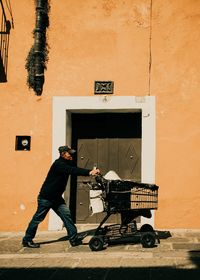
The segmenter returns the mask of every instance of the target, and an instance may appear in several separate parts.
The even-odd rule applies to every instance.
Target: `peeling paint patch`
[[[150,25],[150,9],[149,5],[143,4],[139,4],[134,7],[134,15],[133,13],[134,20],[136,23],[138,27],[148,28]]]
[[[24,204],[22,202],[20,205],[20,210],[24,211],[26,208]]]
[[[117,8],[116,7],[116,1],[110,0],[104,0],[103,3],[103,7],[105,14],[105,15],[110,16],[112,13],[113,9]]]

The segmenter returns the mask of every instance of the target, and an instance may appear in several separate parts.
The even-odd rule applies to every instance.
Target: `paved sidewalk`
[[[87,244],[92,236],[87,236],[84,240],[84,244],[77,247],[71,247],[67,239],[65,231],[60,231],[38,232],[35,241],[40,243],[41,247],[38,249],[23,248],[21,244],[23,232],[13,233],[0,233],[0,280],[17,279],[49,279],[53,280],[58,279],[75,279],[106,280],[113,279],[117,280],[122,278],[126,280],[131,279],[150,280],[163,279],[188,279],[195,280],[200,279],[200,230],[157,231],[160,237],[160,244],[152,248],[143,248],[141,244],[120,244],[109,246],[104,251],[92,252]]]

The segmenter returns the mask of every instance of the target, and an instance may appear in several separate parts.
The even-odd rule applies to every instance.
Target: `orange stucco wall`
[[[87,0],[83,1],[51,0],[50,25],[48,32],[48,41],[50,49],[43,93],[41,97],[37,97],[26,86],[27,73],[24,66],[29,49],[33,43],[32,32],[35,22],[34,1],[20,0],[12,2],[14,25],[10,35],[8,66],[8,83],[0,83],[0,100],[1,144],[0,171],[1,189],[0,202],[1,206],[0,219],[0,230],[8,231],[13,230],[24,230],[36,206],[36,197],[52,159],[52,97],[60,95],[67,96],[93,96],[94,80],[113,80],[115,84],[115,95],[138,95],[142,96],[149,95],[156,96],[156,183],[160,186],[159,197],[159,208],[156,212],[155,222],[157,228],[200,228],[199,218],[200,214],[200,193],[198,183],[200,179],[199,164],[200,116],[199,112],[200,102],[199,94],[200,82],[200,60],[198,49],[200,42],[199,30],[200,22],[200,1],[191,0],[175,1],[152,0],[152,21],[151,19],[151,0]],[[32,139],[30,152],[15,151],[15,135],[30,135]],[[47,219],[40,225],[40,229],[47,229]],[[151,71],[149,74],[150,50],[152,59]],[[3,1],[8,19],[9,14],[4,1]]]
[[[154,0],[152,54],[153,59],[152,76],[152,94],[155,94],[157,99],[157,153],[156,176],[158,184],[161,186],[160,193],[160,209],[157,213],[156,218],[156,222],[160,227],[187,228],[200,228],[199,220],[200,210],[199,206],[200,198],[199,184],[200,174],[199,170],[200,116],[199,109],[200,103],[199,92],[200,78],[199,74],[200,66],[200,57],[198,53],[198,45],[200,41],[200,36],[198,30],[200,23],[200,1],[188,1],[155,1]]]

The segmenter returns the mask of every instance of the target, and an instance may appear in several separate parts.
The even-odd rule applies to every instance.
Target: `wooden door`
[[[141,177],[141,139],[119,138],[108,138],[104,139],[78,139],[77,160],[78,166],[83,168],[92,169],[95,164],[101,171],[102,175],[105,175],[108,171],[112,170],[116,172],[121,179],[129,179],[137,181],[140,181]],[[89,188],[82,182],[90,179],[91,178],[82,177],[78,177],[77,184],[76,209],[76,223],[99,223],[105,215],[105,213],[101,213],[92,215],[92,213],[89,207],[90,203],[89,198]],[[119,222],[119,218],[118,215],[112,215],[108,221],[109,222]]]

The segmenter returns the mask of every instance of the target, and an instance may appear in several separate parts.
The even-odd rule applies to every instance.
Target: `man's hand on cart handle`
[[[99,169],[95,167],[95,168],[92,169],[89,174],[92,176],[94,176],[100,174],[100,170]]]

